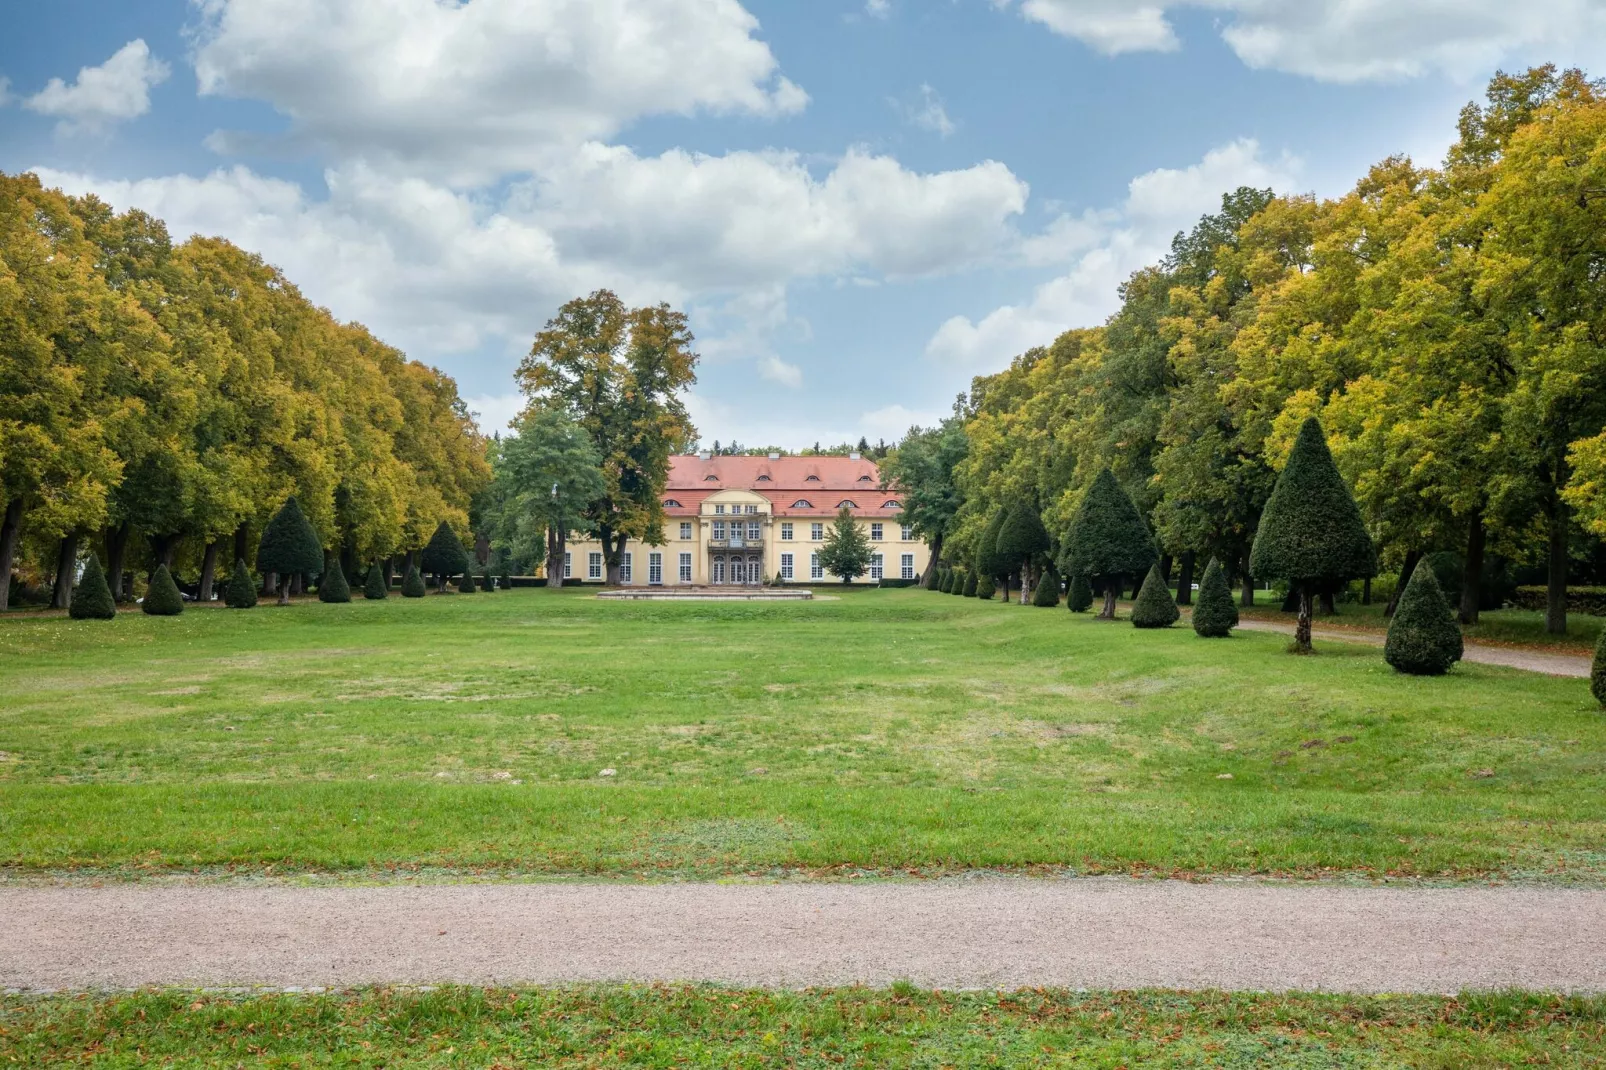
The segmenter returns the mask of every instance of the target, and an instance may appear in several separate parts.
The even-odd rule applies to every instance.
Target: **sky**
[[[1453,138],[1456,113],[1496,71],[1550,62],[1606,73],[1606,0],[857,0],[7,0],[0,37],[0,171],[36,171],[47,184],[162,216],[176,237],[221,235],[277,264],[311,299],[454,376],[485,431],[502,430],[521,405],[511,374],[534,335],[564,301],[606,286],[632,304],[667,302],[689,314],[703,361],[687,402],[704,440],[783,447],[896,437],[942,418],[971,380],[1069,328],[1099,324],[1117,307],[1119,285],[1238,185],[1338,197],[1374,162],[1398,153],[1434,165]]]

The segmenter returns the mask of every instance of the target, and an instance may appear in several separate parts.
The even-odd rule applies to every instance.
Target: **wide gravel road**
[[[923,883],[635,886],[566,884],[323,888],[216,886],[17,887],[0,889],[0,988],[35,990],[122,988],[151,985],[300,987],[392,983],[539,984],[592,981],[695,980],[747,986],[884,985],[900,978],[931,987],[1139,987],[1442,993],[1513,986],[1581,992],[1606,991],[1606,891],[1556,888],[1391,888],[1228,882],[1203,884],[1115,879],[974,879]]]

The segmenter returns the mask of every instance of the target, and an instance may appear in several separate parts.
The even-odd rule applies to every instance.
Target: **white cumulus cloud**
[[[72,84],[53,77],[42,90],[27,98],[24,106],[35,112],[61,120],[57,128],[64,132],[98,130],[110,124],[135,118],[150,111],[150,88],[165,81],[172,73],[166,63],[154,57],[144,39],[137,39],[126,44],[101,65],[81,68]],[[5,85],[0,81],[0,101],[5,98]]]

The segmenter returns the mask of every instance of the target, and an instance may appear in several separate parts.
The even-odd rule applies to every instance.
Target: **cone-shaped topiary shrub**
[[[388,596],[383,567],[377,561],[372,564],[365,581],[363,591],[365,598],[371,600],[383,600]]]
[[[408,571],[404,579],[401,589],[402,595],[407,598],[421,598],[425,596],[426,590],[422,576],[417,567],[413,566]]]
[[[1083,613],[1093,605],[1093,593],[1088,576],[1078,573],[1072,576],[1070,580],[1067,598],[1067,605],[1069,610],[1074,613]]]
[[[996,581],[1001,579],[1008,571],[1008,564],[998,551],[997,546],[1003,526],[1008,517],[1007,510],[1000,509],[994,512],[982,534],[974,556],[973,566],[979,574],[990,576]]]
[[[482,571],[479,582],[481,590],[487,592],[494,592],[496,588],[489,565],[482,569]]]
[[[318,593],[319,601],[327,603],[349,603],[351,599],[350,587],[342,566],[337,561],[333,561],[320,578]]]
[[[268,523],[263,532],[257,555],[257,569],[264,573],[277,573],[280,590],[279,603],[287,604],[292,577],[300,573],[318,573],[324,566],[323,549],[316,533],[302,511],[296,498],[291,496]]]
[[[182,596],[166,565],[158,566],[150,581],[142,605],[143,612],[149,615],[169,616],[182,614],[183,602]]]
[[[956,569],[953,576],[948,593],[957,596],[963,596],[966,573],[960,570]]]
[[[1384,652],[1386,661],[1400,672],[1415,675],[1442,675],[1463,656],[1463,640],[1460,627],[1441,589],[1431,564],[1425,560],[1419,562],[1401,596],[1387,634]]]
[[[1147,629],[1168,628],[1180,618],[1180,611],[1156,564],[1151,567],[1134,603],[1131,616],[1134,627]]]
[[[945,568],[940,571],[935,589],[941,593],[947,593],[950,587],[952,578],[952,570]]]
[[[1044,570],[1033,596],[1033,605],[1037,607],[1052,608],[1059,604],[1061,581],[1059,574],[1051,567]]]
[[[113,619],[116,615],[116,607],[103,570],[96,555],[91,554],[73,592],[69,607],[69,616],[74,619]]]
[[[441,577],[441,584],[444,591],[446,578],[463,573],[469,568],[469,558],[458,537],[449,525],[442,520],[421,554],[423,571]]]
[[[1309,653],[1312,598],[1319,590],[1376,574],[1375,550],[1354,497],[1334,463],[1319,421],[1312,417],[1306,420],[1262,513],[1250,558],[1250,570],[1255,579],[1285,579],[1298,594],[1299,619],[1293,651]]]
[[[504,566],[499,577],[500,586],[504,590],[510,590],[513,588],[512,579],[509,570]]]
[[[1104,577],[1106,596],[1100,617],[1113,620],[1119,585],[1116,578],[1141,576],[1156,562],[1158,555],[1152,535],[1133,501],[1109,469],[1103,469],[1083,496],[1064,539],[1060,559],[1062,570],[1070,576]]]
[[[1592,664],[1591,685],[1592,694],[1604,709],[1606,706],[1606,628],[1603,629],[1596,648]]]
[[[976,597],[979,584],[977,574],[973,571],[967,571],[963,591],[964,597]]]
[[[473,574],[471,570],[465,569],[460,577],[457,585],[459,593],[469,594],[476,593],[477,589]]]
[[[984,601],[989,601],[993,599],[997,592],[996,580],[989,574],[978,575],[975,597]]]
[[[1203,637],[1228,637],[1239,622],[1239,614],[1219,561],[1212,557],[1202,578],[1192,617],[1192,625],[1196,633]]]
[[[1035,571],[1040,558],[1050,547],[1049,538],[1036,506],[1029,502],[1020,502],[1011,510],[999,530],[997,546],[998,559],[1007,572],[1021,571],[1025,583],[1028,572]]]
[[[256,607],[258,598],[256,582],[243,561],[238,558],[224,591],[224,602],[228,608],[245,609]]]

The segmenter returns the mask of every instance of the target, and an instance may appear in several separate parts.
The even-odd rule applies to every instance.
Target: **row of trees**
[[[0,176],[0,606],[8,605],[14,567],[38,581],[53,578],[55,604],[68,606],[81,555],[93,553],[116,598],[128,598],[127,571],[181,570],[198,576],[201,597],[210,597],[219,562],[251,561],[265,523],[291,494],[297,497],[323,548],[347,566],[418,549],[443,520],[467,535],[471,502],[490,477],[485,446],[451,379],[384,344],[359,325],[340,323],[304,298],[278,270],[221,239],[196,237],[175,246],[161,221],[137,210],[118,214],[94,197],[74,198],[44,188],[34,175]]]
[[[911,431],[883,467],[914,525],[949,562],[970,562],[989,544],[989,526],[1020,505],[1039,513],[1056,559],[1079,509],[1117,484],[1158,540],[1163,575],[1177,575],[1180,600],[1188,601],[1196,563],[1217,557],[1253,602],[1253,578],[1271,579],[1251,558],[1256,532],[1303,425],[1316,416],[1382,565],[1406,581],[1433,551],[1454,551],[1463,563],[1457,611],[1473,624],[1487,595],[1490,560],[1540,568],[1548,587],[1548,628],[1565,632],[1568,572],[1599,553],[1606,522],[1606,98],[1583,73],[1544,67],[1492,80],[1485,103],[1462,110],[1458,140],[1439,170],[1394,157],[1377,165],[1347,196],[1329,201],[1244,188],[1224,197],[1222,210],[1175,239],[1168,257],[1126,282],[1120,310],[1102,327],[1073,331],[1016,359],[1007,371],[978,379],[939,428]],[[1336,585],[1314,592],[1331,601]]]

